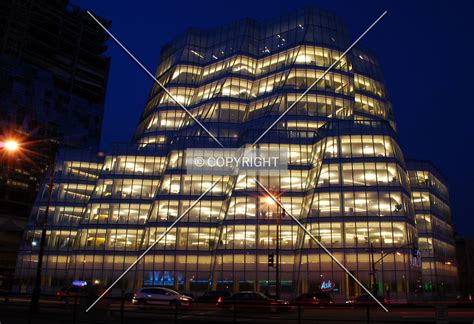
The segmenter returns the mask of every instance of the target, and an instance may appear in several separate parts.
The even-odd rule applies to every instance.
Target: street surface
[[[74,305],[74,301],[67,303],[59,301],[53,298],[41,301],[41,310],[31,318],[29,310],[29,300],[25,298],[9,298],[8,302],[0,301],[0,324],[21,323],[41,324],[46,323],[137,323],[235,323],[270,323],[274,324],[287,323],[385,323],[474,323],[474,303],[456,304],[425,304],[416,306],[398,305],[389,305],[389,313],[385,312],[377,306],[367,307],[349,307],[345,305],[339,305],[328,307],[294,307],[286,310],[275,312],[259,307],[236,307],[236,310],[221,309],[211,304],[194,304],[190,307],[156,306],[139,307],[127,302],[122,304],[120,300],[105,301],[89,313],[84,312],[87,301]]]

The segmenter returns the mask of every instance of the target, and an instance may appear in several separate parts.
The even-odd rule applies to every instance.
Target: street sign
[[[334,282],[333,281],[329,279],[329,280],[322,281],[320,285],[320,290],[323,291],[327,292],[332,291],[335,286]]]

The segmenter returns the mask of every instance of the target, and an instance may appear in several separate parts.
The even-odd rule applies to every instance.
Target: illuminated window
[[[315,193],[314,196],[310,216],[313,217],[336,216],[341,216],[341,206],[340,193],[330,192],[332,193]]]
[[[242,249],[255,248],[256,234],[256,227],[251,225],[243,226],[245,225],[234,225],[225,227],[223,230],[222,242],[225,248],[230,249]]]
[[[385,163],[346,163],[342,165],[343,181],[344,185],[363,186],[376,186],[378,185],[387,186],[400,185],[400,180],[399,169],[395,164]]]
[[[356,89],[360,89],[374,94],[382,98],[384,98],[384,89],[381,83],[377,81],[359,74],[355,74],[354,77],[355,85]]]
[[[345,228],[345,239],[346,247],[356,247],[360,245],[368,247],[371,242],[375,246],[401,246],[407,242],[407,235],[404,223],[379,222],[354,222],[356,223],[349,222],[344,224]]]

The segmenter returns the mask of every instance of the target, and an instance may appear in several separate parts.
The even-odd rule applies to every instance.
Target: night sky
[[[351,35],[354,40],[386,9],[390,12],[365,38],[361,44],[376,54],[382,68],[398,126],[402,148],[406,158],[432,160],[448,179],[449,183],[455,228],[457,232],[473,238],[474,218],[469,204],[474,195],[473,141],[474,117],[474,20],[472,16],[474,2],[468,1],[311,1],[257,1],[253,0],[221,1],[111,1],[71,0],[76,4],[112,21],[111,31],[135,54],[150,71],[155,72],[161,47],[191,26],[205,28],[226,24],[234,20],[250,17],[259,20],[278,16],[307,5],[314,5],[334,12],[345,19]],[[102,135],[102,145],[104,149],[114,142],[130,142],[132,135],[148,96],[153,81],[116,45],[110,40],[108,53],[112,58]]]

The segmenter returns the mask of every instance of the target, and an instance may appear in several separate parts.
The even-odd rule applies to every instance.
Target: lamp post
[[[279,299],[280,297],[280,250],[281,232],[280,234],[281,228],[281,215],[280,208],[281,207],[277,206],[276,231],[276,298]]]
[[[370,244],[370,250],[371,266],[371,278],[372,278],[371,282],[372,290],[373,294],[377,294],[377,289],[375,273],[375,265],[376,263],[374,257],[374,249],[372,241]]]
[[[16,153],[20,150],[19,142],[15,139],[10,138],[10,139],[0,141],[1,155],[0,175],[2,179],[2,182],[5,181],[5,185],[2,191],[4,190],[3,194],[5,195],[5,199],[7,204],[12,203],[15,209],[21,206],[19,202],[15,201],[15,195],[16,191],[11,180],[15,179],[16,174],[15,170],[15,166],[17,162],[18,158]],[[13,272],[7,271],[5,278],[4,284],[7,289],[9,294],[11,291],[13,280]]]
[[[31,300],[30,311],[33,313],[38,310],[39,301],[41,289],[41,282],[43,259],[46,243],[47,223],[51,200],[52,193],[54,182],[55,156],[57,147],[55,146],[47,157],[48,159],[48,167],[49,177],[47,193],[47,201],[45,209],[45,214],[43,219],[37,219],[37,223],[41,228],[41,233],[39,245],[38,258],[36,273],[32,297]],[[6,151],[8,155],[12,155],[22,151],[22,144],[17,139],[12,138],[4,141],[0,142],[0,146]],[[47,156],[35,151],[34,154],[38,155]],[[56,143],[55,141],[49,141],[51,143]]]
[[[398,256],[399,254],[398,250],[411,246],[412,248],[412,252],[416,249],[413,242],[412,242],[410,243],[409,243],[393,249],[386,253],[382,255],[379,259],[375,261],[374,256],[374,248],[372,243],[370,243],[371,264],[371,268],[372,270],[370,274],[372,279],[371,281],[372,283],[373,294],[377,294],[376,279],[375,272],[376,274],[376,264],[383,260],[385,257],[391,254],[396,252]]]
[[[49,176],[48,186],[47,193],[47,201],[45,209],[45,213],[43,219],[37,219],[37,223],[41,228],[41,234],[38,255],[38,259],[35,279],[32,297],[31,302],[31,312],[34,313],[38,311],[39,302],[41,290],[41,285],[42,267],[44,254],[47,229],[47,225],[48,217],[49,212],[54,181],[55,157],[52,153],[48,168]]]
[[[276,208],[276,244],[274,258],[272,257],[272,263],[269,262],[269,266],[273,266],[275,269],[275,294],[278,300],[280,297],[280,250],[281,232],[280,234],[281,228],[281,213],[279,205],[274,201],[272,197],[269,196],[265,197],[265,202],[269,207],[277,205]],[[273,253],[268,256],[273,256]]]

